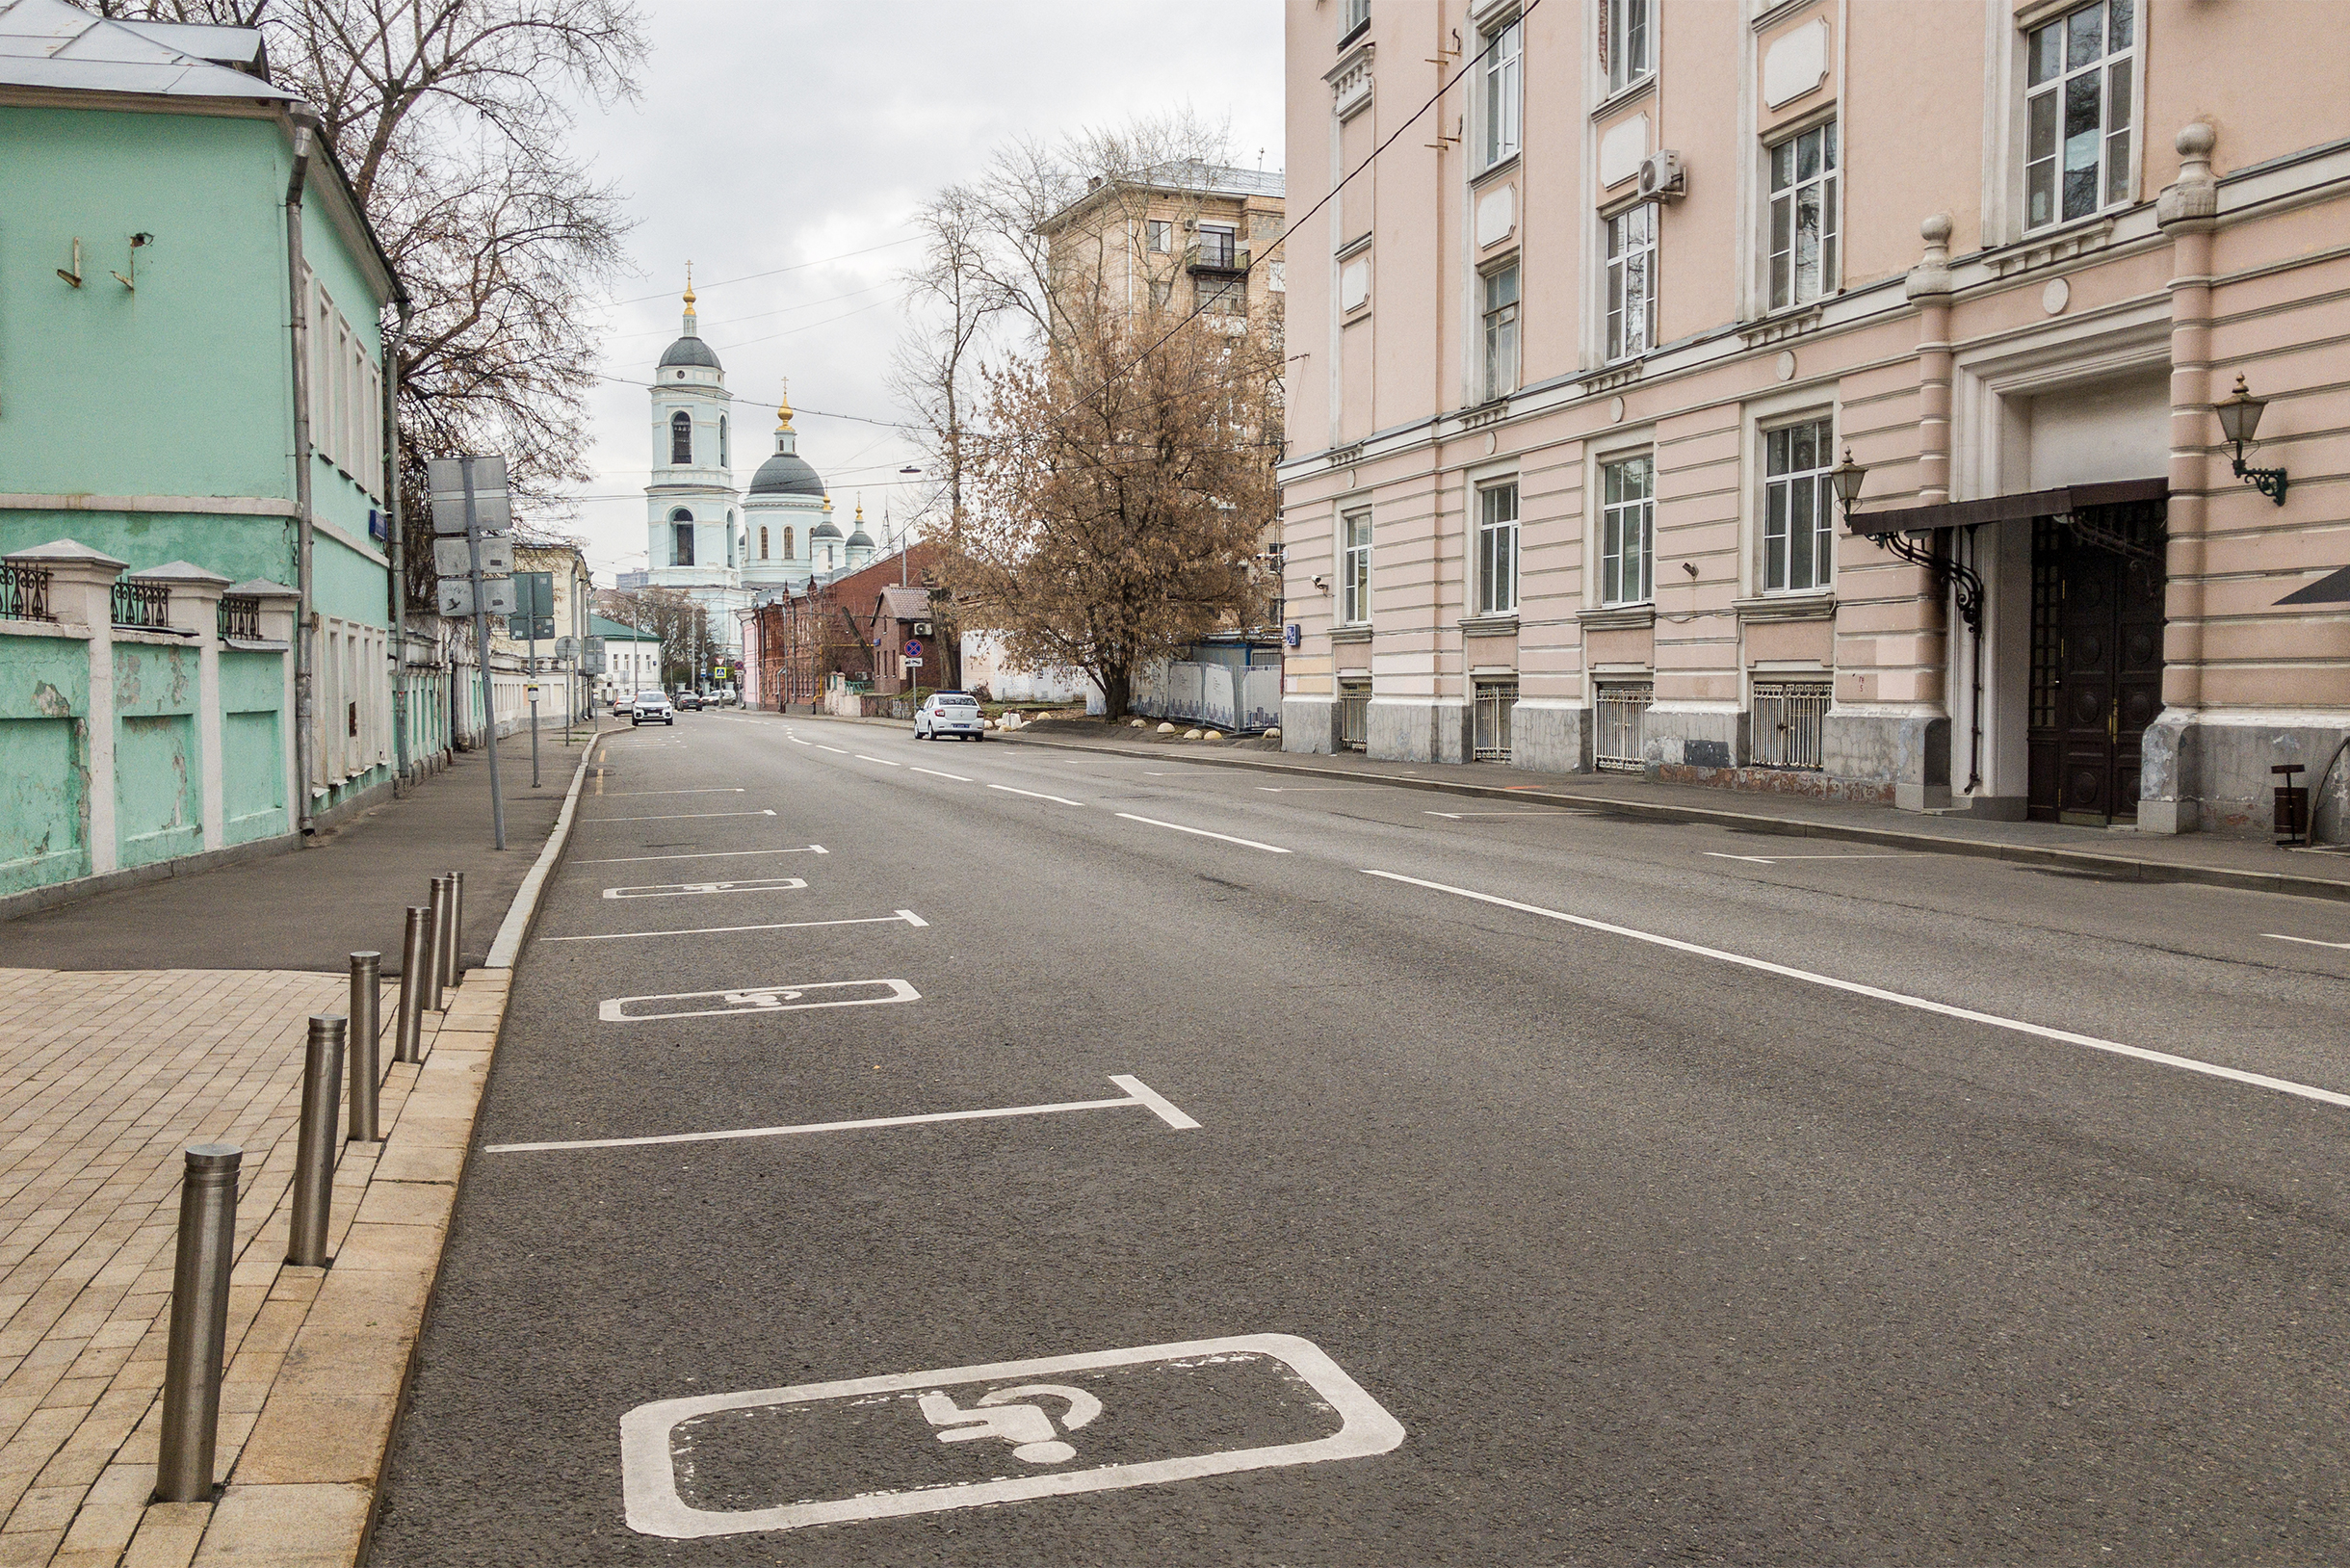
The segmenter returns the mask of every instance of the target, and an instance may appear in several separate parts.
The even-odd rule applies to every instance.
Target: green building
[[[0,897],[169,868],[167,863],[280,847],[389,788],[398,759],[435,748],[436,736],[395,737],[384,313],[402,295],[385,256],[301,103],[270,80],[260,36],[250,30],[108,21],[58,0],[0,1]],[[295,722],[306,687],[311,723]]]

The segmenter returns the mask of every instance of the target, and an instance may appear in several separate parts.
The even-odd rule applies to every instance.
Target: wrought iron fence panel
[[[112,592],[112,619],[115,626],[146,630],[170,630],[169,614],[170,591],[168,585],[122,581],[115,584]]]
[[[52,620],[48,598],[51,576],[46,568],[17,565],[0,562],[0,618],[22,620]]]
[[[1831,687],[1825,682],[1756,682],[1753,693],[1752,718],[1754,759],[1756,766],[1801,771],[1819,771],[1822,766],[1822,722],[1831,701]]]
[[[261,640],[260,617],[261,601],[257,596],[227,594],[221,599],[219,609],[219,637],[223,640]]]

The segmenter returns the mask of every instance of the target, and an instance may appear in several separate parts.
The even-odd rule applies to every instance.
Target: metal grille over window
[[[260,617],[261,603],[258,597],[239,594],[226,594],[220,600],[218,614],[218,635],[222,640],[261,640]]]
[[[1603,771],[1641,771],[1646,713],[1655,698],[1653,682],[1601,683],[1595,702],[1595,765]]]
[[[1511,716],[1518,694],[1518,683],[1513,680],[1481,680],[1475,683],[1475,715],[1474,758],[1478,761],[1508,761],[1511,754]]]
[[[1804,771],[1820,771],[1822,724],[1832,697],[1828,682],[1757,682],[1753,689],[1752,723],[1755,765],[1760,767]]]
[[[170,590],[167,585],[124,581],[116,583],[112,591],[112,618],[115,625],[133,629],[169,630]]]
[[[2128,198],[2136,0],[2100,0],[2031,31],[2027,39],[2025,188],[2028,228],[2079,218]]]
[[[1770,232],[1769,277],[1771,308],[1776,309],[1811,301],[1835,289],[1838,272],[1837,124],[1834,120],[1770,147]]]
[[[1765,433],[1765,458],[1763,546],[1763,584],[1766,591],[1808,591],[1827,587],[1832,580],[1834,517],[1833,485],[1829,478],[1834,442],[1830,423],[1821,418]]]
[[[51,575],[47,569],[0,562],[0,618],[21,620],[50,620],[54,618],[47,605]]]
[[[1341,749],[1359,752],[1367,749],[1368,734],[1368,707],[1371,695],[1371,682],[1343,680],[1339,683],[1340,727]]]

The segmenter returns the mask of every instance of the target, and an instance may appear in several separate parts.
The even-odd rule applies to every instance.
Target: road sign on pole
[[[917,640],[910,640],[905,643],[903,651],[906,658],[910,660],[920,660],[924,654],[923,644]]]

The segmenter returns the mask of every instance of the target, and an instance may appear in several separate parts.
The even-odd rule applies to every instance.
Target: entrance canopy
[[[2090,508],[2135,502],[2158,502],[2167,499],[2167,480],[2157,478],[2079,484],[1970,501],[1943,503],[1870,512],[1856,512],[1848,518],[1848,530],[1855,535],[1877,537],[1895,533],[1918,534],[1944,528],[2076,513]]]
[[[2350,603],[2350,566],[2344,566],[2277,601],[2278,605]]]

